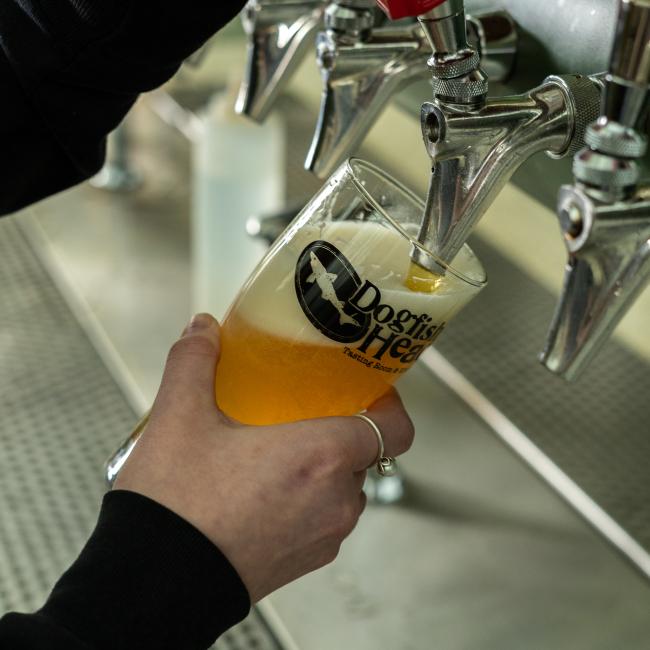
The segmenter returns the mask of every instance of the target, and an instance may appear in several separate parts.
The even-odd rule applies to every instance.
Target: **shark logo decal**
[[[308,245],[299,256],[295,274],[295,285],[297,297],[305,314],[312,324],[330,339],[339,342],[352,342],[360,340],[370,327],[371,317],[354,307],[347,301],[358,290],[362,283],[360,277],[347,259],[336,247],[325,241],[315,241]]]
[[[310,263],[313,272],[306,280],[307,283],[311,283],[316,282],[321,291],[321,295],[322,299],[332,304],[338,312],[340,325],[350,324],[360,326],[359,322],[344,312],[344,303],[338,299],[334,285],[334,283],[338,278],[338,274],[328,272],[313,251],[309,251]]]

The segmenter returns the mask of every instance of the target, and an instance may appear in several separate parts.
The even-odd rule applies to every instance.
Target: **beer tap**
[[[403,22],[378,26],[376,17],[372,22],[369,10],[361,11],[361,6],[375,5],[374,1],[361,0],[355,17],[347,16],[345,23],[340,19],[341,5],[334,3],[325,12],[325,30],[317,36],[317,58],[323,81],[323,90],[318,120],[312,143],[304,167],[320,178],[326,178],[349,155],[356,150],[372,124],[394,94],[412,82],[429,77],[426,59],[431,54],[429,41],[419,22]],[[469,38],[497,81],[504,81],[514,69],[517,38],[516,25],[507,12],[500,11],[469,18],[468,23]],[[358,29],[351,34],[349,25],[356,22]]]
[[[575,379],[594,357],[650,278],[650,184],[639,182],[639,159],[645,154],[647,143],[646,133],[650,91],[650,3],[646,0],[620,0],[616,36],[605,84],[601,116],[587,128],[586,145],[574,158],[574,184],[560,188],[557,211],[568,257],[562,294],[540,359],[548,369],[568,379]]]
[[[366,134],[369,126],[393,94],[411,79],[426,72],[424,53],[427,43],[418,24],[392,25],[376,30],[376,0],[341,0],[330,5],[325,13],[325,29],[317,36],[317,59],[323,81],[323,91],[316,129],[304,167],[320,178],[328,176],[349,153],[354,150]]]
[[[576,75],[550,76],[539,86],[522,95],[488,98],[488,79],[481,67],[477,49],[468,43],[463,0],[377,0],[392,19],[417,14],[433,53],[427,62],[433,78],[433,101],[423,104],[421,112],[421,125],[425,146],[431,159],[432,169],[425,211],[419,236],[420,241],[444,260],[452,260],[466,241],[472,229],[517,168],[535,153],[545,151],[556,159],[576,152],[583,145],[586,126],[598,115],[601,85],[598,79]],[[414,251],[414,261],[426,267],[427,262]]]
[[[294,72],[313,43],[313,38],[322,20],[323,13],[330,0],[249,0],[242,14],[243,26],[248,39],[246,71],[235,107],[238,113],[246,115],[259,122],[263,121],[270,110],[275,100]]]

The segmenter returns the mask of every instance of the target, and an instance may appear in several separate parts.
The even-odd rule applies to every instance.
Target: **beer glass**
[[[247,424],[262,425],[330,415],[353,415],[365,409],[403,375],[444,329],[452,317],[478,293],[486,282],[485,270],[467,245],[451,263],[441,260],[416,240],[425,205],[422,200],[374,165],[353,158],[342,165],[276,241],[241,290],[225,316],[221,332],[221,356],[216,375],[216,401],[228,416]],[[428,259],[440,272],[434,275],[411,262],[415,248],[420,261]],[[117,454],[130,451],[128,442]]]

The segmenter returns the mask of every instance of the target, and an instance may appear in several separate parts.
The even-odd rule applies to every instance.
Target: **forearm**
[[[247,614],[250,604],[247,592],[238,575],[224,556],[202,533],[172,512],[143,496],[131,492],[115,491],[105,497],[96,529],[77,560],[58,582],[44,607],[35,614],[9,614],[0,620],[0,646],[17,650],[37,649],[98,650],[118,648],[122,650],[197,649],[209,647],[221,633],[239,621]]]

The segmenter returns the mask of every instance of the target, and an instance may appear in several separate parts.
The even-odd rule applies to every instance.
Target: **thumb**
[[[169,352],[156,402],[159,407],[168,407],[193,409],[198,406],[210,405],[215,408],[215,374],[220,352],[220,330],[218,322],[210,314],[197,314],[191,320],[183,332],[180,339],[176,341]]]

